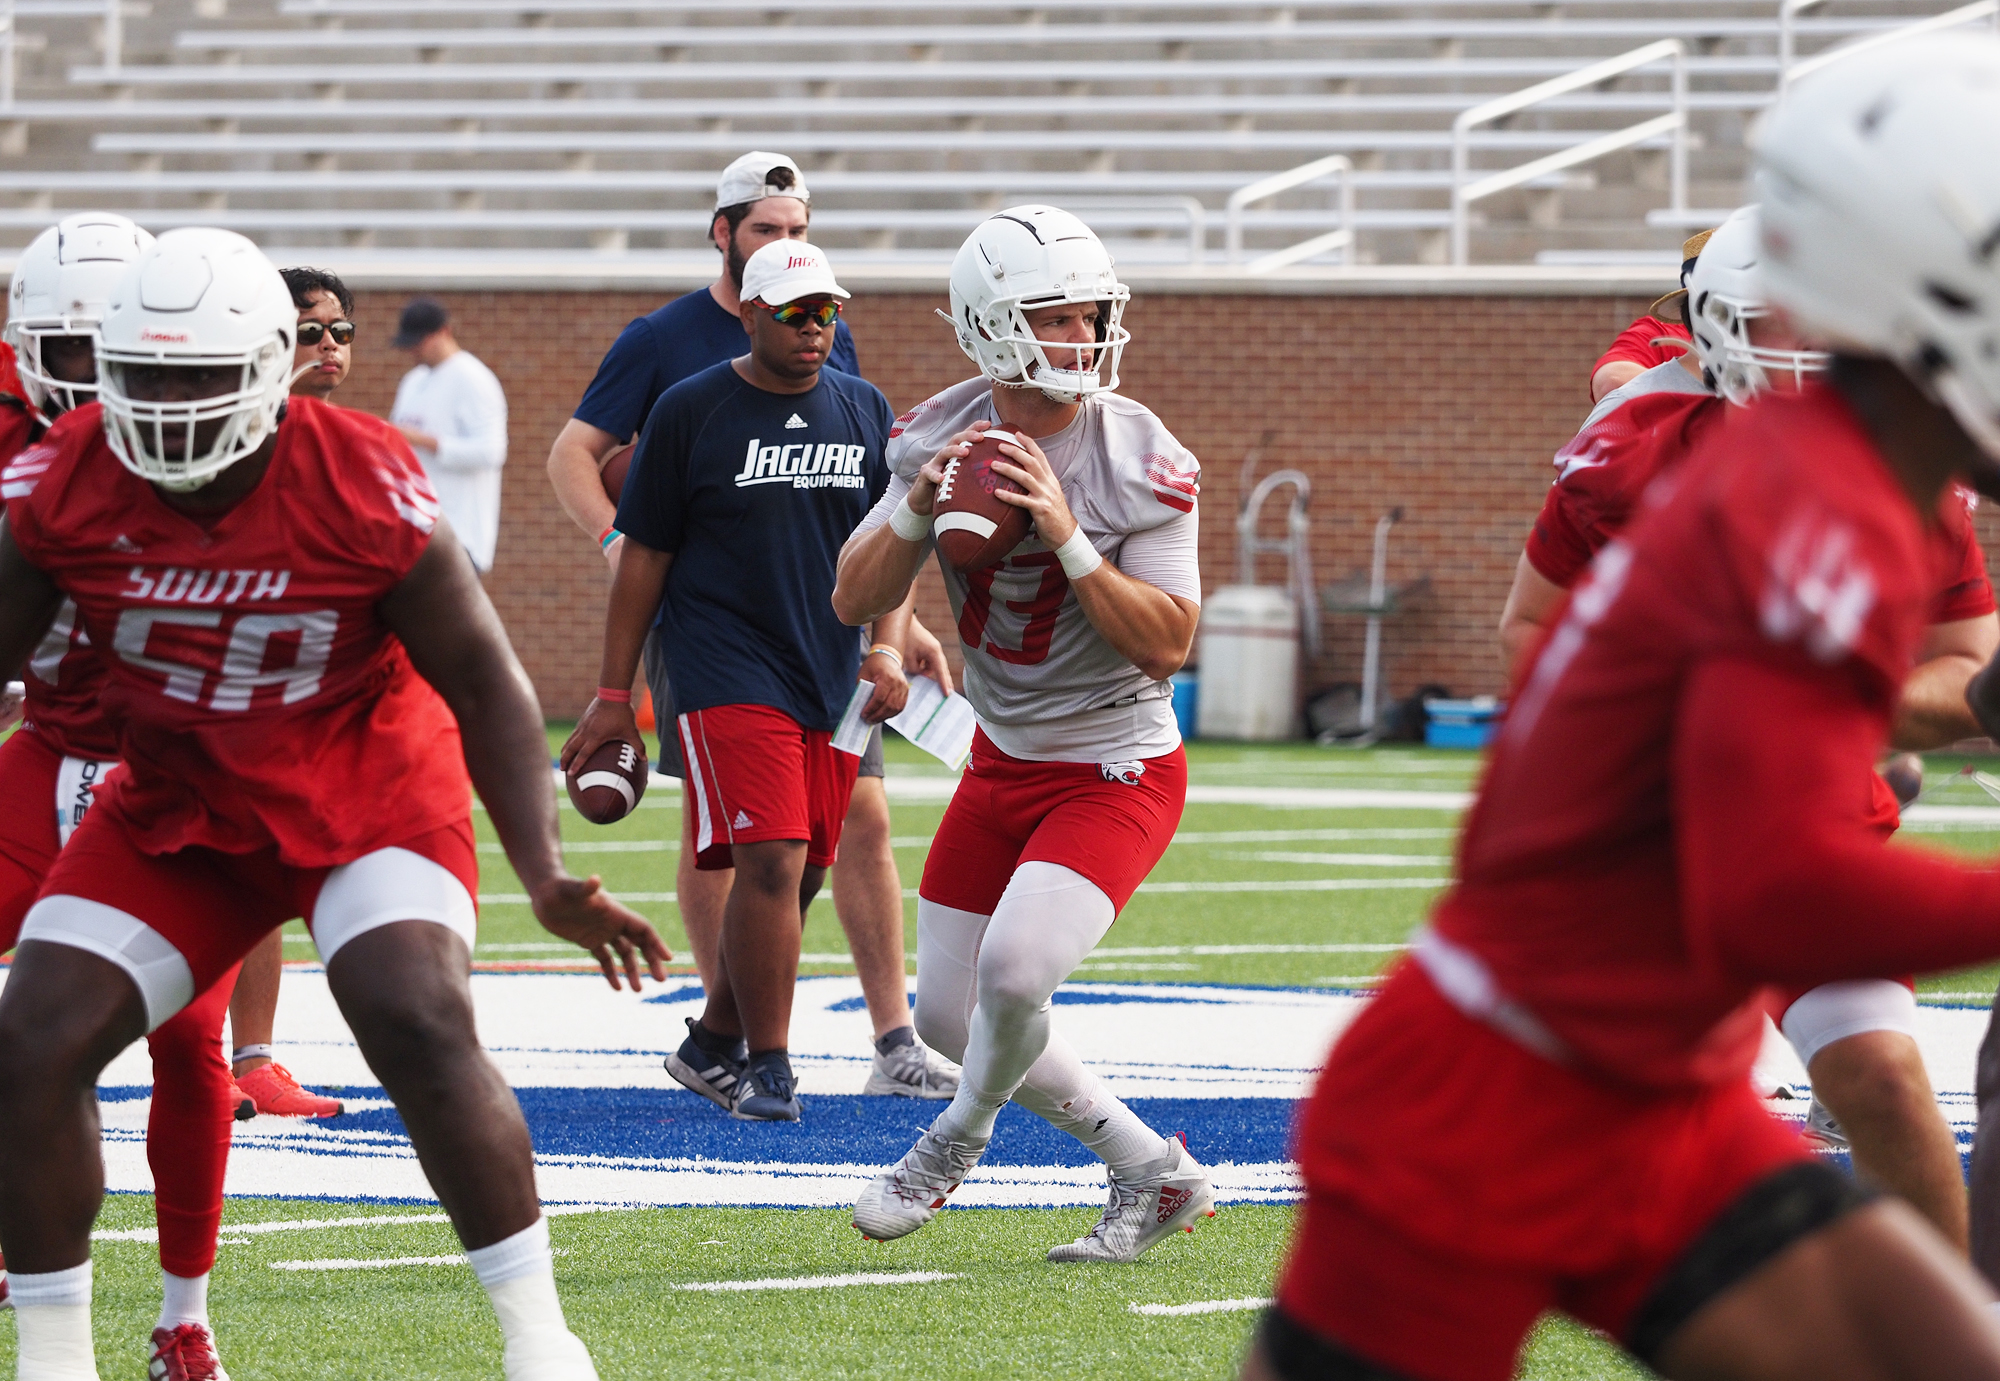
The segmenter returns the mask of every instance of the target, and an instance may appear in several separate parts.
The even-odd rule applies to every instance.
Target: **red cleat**
[[[171,1328],[156,1328],[152,1334],[153,1351],[148,1368],[149,1381],[230,1381],[217,1355],[211,1330],[201,1324],[187,1323]]]
[[[316,1094],[302,1088],[286,1068],[274,1062],[248,1072],[236,1082],[253,1101],[255,1113],[302,1118],[332,1117],[341,1113],[343,1106],[339,1100]]]

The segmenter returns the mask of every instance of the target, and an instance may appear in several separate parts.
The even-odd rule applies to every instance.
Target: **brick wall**
[[[1125,356],[1123,392],[1153,408],[1204,463],[1204,587],[1235,579],[1234,521],[1245,454],[1257,450],[1259,473],[1290,465],[1312,476],[1313,563],[1322,584],[1366,565],[1374,521],[1397,504],[1406,514],[1390,540],[1389,579],[1432,578],[1431,596],[1385,630],[1387,684],[1394,694],[1437,681],[1464,695],[1500,689],[1494,628],[1520,546],[1552,473],[1548,461],[1587,411],[1586,370],[1611,337],[1645,309],[1645,300],[1607,296],[1231,296],[1143,294],[1127,313],[1136,340]],[[575,715],[593,687],[602,628],[604,568],[591,543],[556,507],[542,462],[617,330],[664,299],[634,292],[505,291],[444,294],[460,340],[498,373],[509,395],[511,441],[492,594],[550,715]],[[972,371],[933,312],[944,300],[929,293],[866,293],[848,309],[866,373],[901,411]],[[361,292],[356,368],[335,401],[385,414],[408,357],[387,348],[402,294]],[[1327,619],[1327,654],[1308,670],[1310,686],[1360,678],[1359,621]],[[950,626],[934,571],[926,577],[922,615],[935,630]],[[1280,580],[1279,562],[1265,557],[1261,578]],[[1265,531],[1276,535],[1283,514],[1269,506]]]

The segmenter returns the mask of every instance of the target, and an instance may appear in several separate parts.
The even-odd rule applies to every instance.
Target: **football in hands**
[[[576,810],[594,824],[609,824],[621,819],[635,807],[644,794],[649,776],[649,762],[641,744],[615,739],[601,745],[584,760],[573,763],[566,777],[568,795]]]
[[[966,457],[946,461],[933,509],[933,529],[942,557],[960,571],[974,571],[998,563],[1028,537],[1032,524],[1027,510],[997,498],[999,492],[1023,493],[1022,486],[993,469],[994,462],[1003,459],[1000,443],[1021,444],[1013,434],[995,428],[973,442]]]

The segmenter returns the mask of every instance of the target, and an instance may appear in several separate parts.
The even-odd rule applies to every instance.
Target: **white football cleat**
[[[909,1234],[929,1222],[978,1161],[984,1149],[950,1139],[938,1133],[934,1127],[926,1130],[896,1166],[870,1183],[856,1203],[853,1213],[853,1224],[868,1240],[887,1241]]]
[[[1196,1219],[1215,1216],[1213,1191],[1204,1168],[1189,1155],[1182,1140],[1168,1139],[1169,1154],[1150,1175],[1129,1182],[1108,1171],[1109,1195],[1103,1216],[1087,1235],[1071,1243],[1050,1249],[1046,1258],[1052,1262],[1133,1262],[1159,1239],[1179,1229],[1192,1233]]]
[[[508,1339],[503,1356],[503,1370],[506,1381],[599,1381],[598,1372],[585,1344],[566,1329],[546,1328]]]

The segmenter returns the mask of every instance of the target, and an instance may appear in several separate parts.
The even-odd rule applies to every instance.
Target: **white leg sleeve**
[[[918,908],[917,975],[914,1023],[924,1044],[955,1062],[962,1062],[975,998],[975,969],[981,941],[992,917],[953,908],[920,898]]]
[[[1825,1047],[1848,1037],[1872,1031],[1893,1031],[1914,1037],[1916,1009],[1915,994],[1902,983],[1873,979],[1829,983],[1813,989],[1796,1000],[1783,1014],[1781,1030],[1807,1069]]]
[[[976,954],[975,991],[959,1090],[948,1116],[959,1138],[982,1143],[991,1133],[994,1119],[1047,1049],[1050,1039],[1049,1014],[1051,994],[1097,944],[1115,919],[1115,907],[1101,890],[1073,870],[1056,864],[1029,862],[1016,870],[995,911]]]

